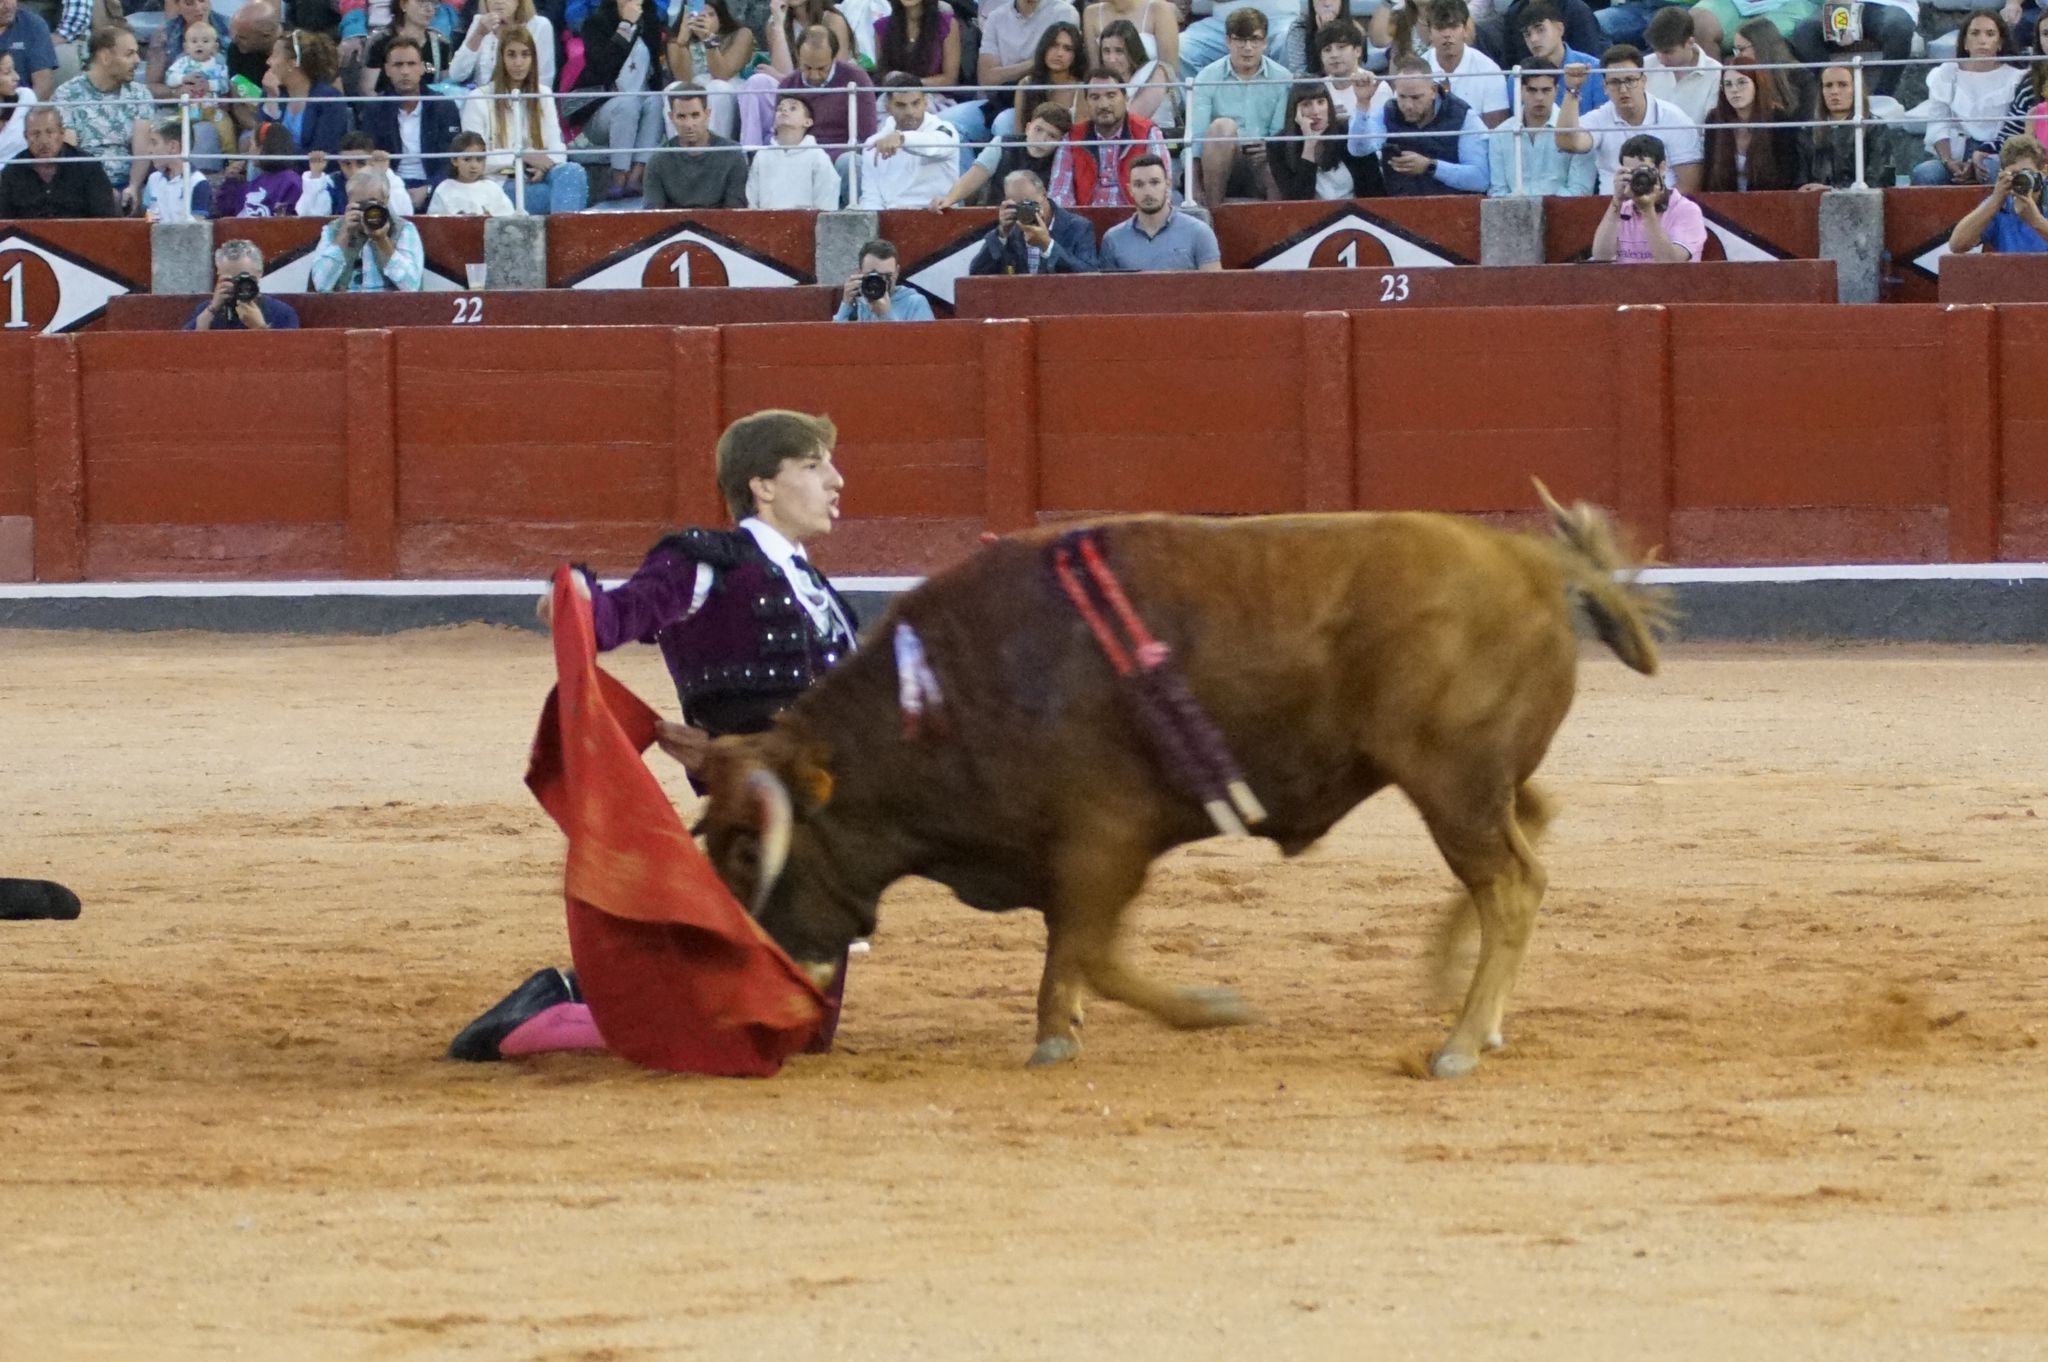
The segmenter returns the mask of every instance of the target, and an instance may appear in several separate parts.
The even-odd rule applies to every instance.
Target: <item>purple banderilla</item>
[[[1202,806],[1220,833],[1239,836],[1265,819],[1265,811],[1251,791],[1217,727],[1189,689],[1166,644],[1153,637],[1132,606],[1103,554],[1098,530],[1081,530],[1061,537],[1052,548],[1053,567],[1057,579],[1128,691],[1154,753],[1170,781]],[[1091,584],[1129,637],[1120,640],[1089,590]],[[1085,571],[1086,580],[1074,570],[1077,555]]]

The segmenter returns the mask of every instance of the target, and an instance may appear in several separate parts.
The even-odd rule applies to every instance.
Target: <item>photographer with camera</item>
[[[2043,215],[2044,162],[2048,162],[2048,150],[2032,135],[2019,135],[2008,140],[1999,151],[2000,170],[1988,196],[1956,225],[1949,240],[1950,253],[1964,253],[1981,245],[1986,253],[2048,253],[2048,218]]]
[[[1005,197],[998,211],[998,218],[968,266],[970,275],[1043,274],[1099,271],[1094,229],[1086,220],[1053,204],[1044,181],[1032,170],[1016,170],[1003,181]]]
[[[1666,188],[1665,146],[1658,137],[1638,133],[1621,146],[1611,199],[1593,238],[1590,255],[1593,261],[1627,263],[1688,263],[1699,259],[1705,245],[1706,225],[1700,207],[1675,188]]]
[[[182,327],[186,331],[299,329],[300,321],[296,311],[287,304],[261,293],[260,281],[264,271],[264,258],[260,249],[247,239],[237,239],[226,242],[214,252],[217,280],[211,299]]]
[[[365,168],[352,175],[347,183],[348,207],[345,215],[324,227],[310,266],[310,281],[315,292],[420,291],[423,282],[424,256],[420,235],[411,222],[394,214],[389,207],[389,182],[385,171]]]
[[[875,238],[863,245],[860,252],[858,269],[848,278],[842,292],[842,302],[833,320],[863,322],[929,321],[934,319],[929,303],[919,291],[900,285],[898,252],[890,241]]]

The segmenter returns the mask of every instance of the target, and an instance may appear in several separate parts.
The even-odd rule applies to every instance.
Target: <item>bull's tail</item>
[[[1645,564],[1625,550],[1609,517],[1602,509],[1580,501],[1569,508],[1560,505],[1538,478],[1534,486],[1552,520],[1558,558],[1570,589],[1581,601],[1600,639],[1629,667],[1647,676],[1655,673],[1659,662],[1655,636],[1666,631],[1676,615],[1667,589],[1641,585],[1638,575]]]

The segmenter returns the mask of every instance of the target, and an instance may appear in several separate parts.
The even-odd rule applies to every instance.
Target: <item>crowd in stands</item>
[[[1627,170],[1657,166],[1671,240],[1681,248],[1689,194],[1754,190],[1910,184],[1998,187],[2048,128],[2048,64],[2024,61],[2048,45],[2048,19],[2015,1],[1964,15],[1953,59],[1925,62],[1924,155],[1902,163],[1873,108],[1894,100],[1906,67],[1872,66],[1859,81],[1850,57],[1907,59],[1921,30],[1917,0],[1693,0],[1314,0],[1272,0],[1199,14],[1203,0],[942,0],[290,0],[128,0],[161,9],[124,14],[123,0],[0,0],[0,218],[140,214],[159,221],[287,215],[327,217],[337,251],[361,246],[349,277],[401,279],[414,267],[410,214],[567,213],[605,202],[660,208],[1000,208],[983,256],[992,269],[1065,270],[1170,258],[1192,269],[1214,264],[1214,240],[1182,203],[1458,194],[1601,194],[1632,219]],[[1132,234],[1082,251],[1074,207],[1133,207]],[[1664,250],[1634,229],[1615,232],[1618,258]],[[392,225],[366,235],[359,217],[376,205]],[[855,317],[892,309],[850,297]]]

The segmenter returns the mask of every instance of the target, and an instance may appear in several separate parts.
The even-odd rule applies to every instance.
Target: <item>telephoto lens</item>
[[[2044,182],[2041,172],[2030,169],[2020,169],[2013,174],[2011,185],[2012,193],[2018,196],[2040,200],[2043,194]]]
[[[245,272],[232,277],[232,300],[237,305],[255,301],[260,295],[260,282],[254,274]]]
[[[878,271],[870,271],[863,275],[860,284],[860,291],[863,297],[871,302],[878,301],[891,293],[891,283],[888,276]]]
[[[390,221],[390,212],[386,206],[378,203],[369,203],[362,205],[361,218],[365,228],[373,232],[385,229]]]
[[[1659,186],[1660,180],[1655,170],[1649,167],[1639,166],[1629,171],[1629,186],[1632,197],[1643,198],[1654,194]]]

